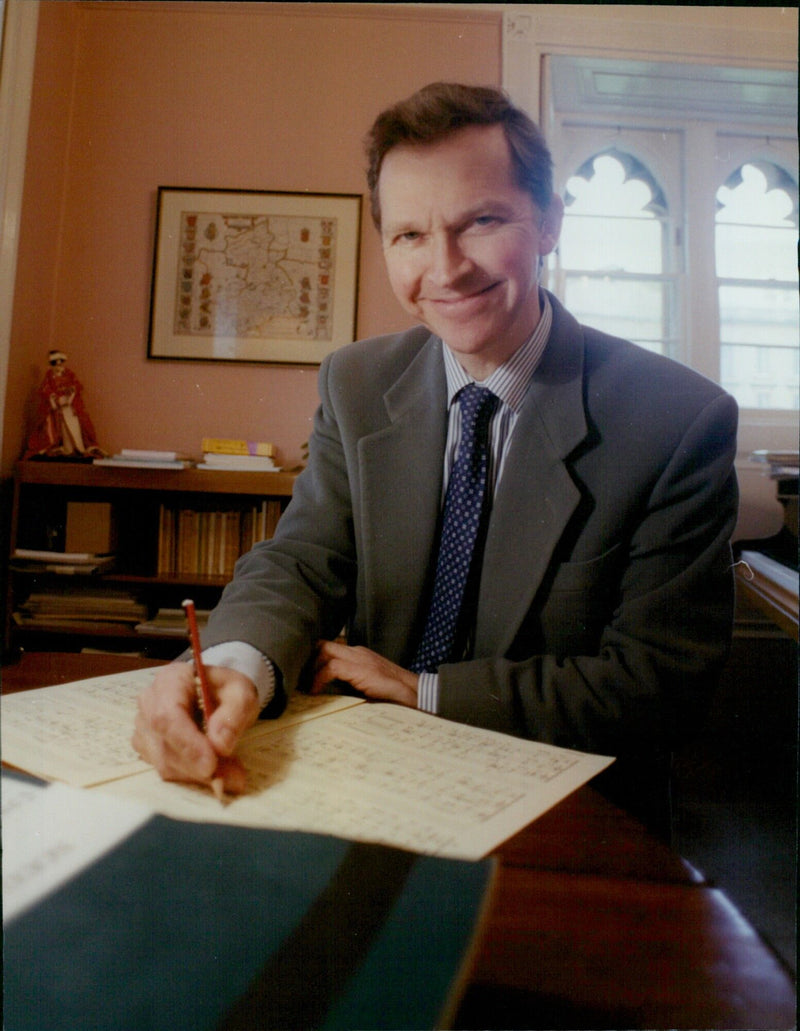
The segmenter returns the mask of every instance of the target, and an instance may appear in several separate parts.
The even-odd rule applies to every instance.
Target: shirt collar
[[[532,375],[539,363],[546,347],[552,324],[552,307],[545,291],[540,291],[541,315],[536,327],[526,342],[512,356],[481,383],[499,397],[501,401],[516,412],[520,409]],[[445,345],[443,351],[447,385],[449,407],[457,394],[463,387],[474,381],[465,371],[451,350]]]

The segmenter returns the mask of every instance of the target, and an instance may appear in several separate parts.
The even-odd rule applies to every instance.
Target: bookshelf
[[[140,653],[153,658],[172,658],[183,650],[186,640],[167,629],[136,630],[137,624],[150,623],[160,610],[179,608],[184,597],[192,596],[199,610],[213,607],[230,576],[233,560],[256,540],[269,536],[292,494],[295,473],[188,469],[111,468],[88,463],[27,461],[16,464],[10,525],[10,557],[4,633],[4,652],[9,655],[18,649],[78,651],[87,648]],[[68,513],[82,504],[91,513],[110,507],[113,524],[113,566],[98,572],[58,571],[41,562],[26,562],[13,558],[17,550],[65,552]],[[38,609],[42,596],[56,602],[66,617]]]

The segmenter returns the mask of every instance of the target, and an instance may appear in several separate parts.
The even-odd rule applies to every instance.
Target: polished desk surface
[[[491,906],[456,1021],[456,1028],[523,1028],[527,1029],[718,1028],[779,1029],[796,1027],[796,986],[781,964],[721,891],[634,820],[588,786],[580,789],[498,848],[499,867]],[[159,664],[120,656],[29,653],[1,670],[4,693]]]

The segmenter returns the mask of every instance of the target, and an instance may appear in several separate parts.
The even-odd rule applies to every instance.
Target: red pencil
[[[195,682],[198,704],[201,712],[203,730],[207,733],[207,722],[215,708],[201,654],[201,647],[194,603],[190,598],[181,602],[186,615],[195,669]],[[224,781],[220,776],[211,779],[211,787],[216,797],[222,801],[224,794]]]

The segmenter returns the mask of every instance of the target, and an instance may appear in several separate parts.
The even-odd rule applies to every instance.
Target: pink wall
[[[42,0],[5,416],[3,471],[6,475],[23,447],[26,409],[46,367],[46,351],[57,346],[67,351],[102,444],[109,451],[130,447],[178,449],[197,456],[203,434],[273,440],[285,465],[298,461],[316,403],[316,368],[147,361],[146,352],[156,195],[158,185],[348,193],[364,193],[362,136],[377,111],[434,78],[500,83],[501,23],[499,12],[335,4],[71,2]],[[408,325],[386,284],[378,241],[364,206],[357,335],[369,335]]]

